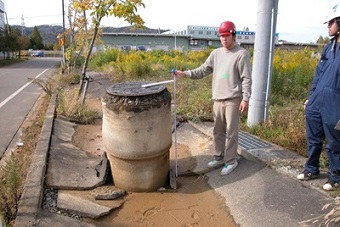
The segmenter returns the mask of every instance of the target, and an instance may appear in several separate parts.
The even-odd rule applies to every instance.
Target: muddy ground
[[[206,175],[198,175],[196,176],[179,176],[176,178],[177,186],[176,190],[169,188],[165,191],[161,192],[135,193],[128,192],[125,196],[123,206],[112,212],[108,215],[96,220],[87,219],[84,221],[100,226],[221,226],[226,227],[233,226],[237,226],[229,212],[225,199],[217,194],[207,183]],[[78,125],[73,140],[74,145],[85,151],[96,153],[106,149],[102,141],[101,119],[98,119],[93,125]],[[177,144],[177,152],[182,158],[190,156],[189,148],[184,145]],[[88,99],[87,103],[101,112],[101,102],[99,98]],[[171,166],[174,166],[173,150],[174,145],[170,148]],[[193,163],[188,162],[186,165],[180,168],[189,168]],[[107,185],[112,185],[112,181],[108,179]]]

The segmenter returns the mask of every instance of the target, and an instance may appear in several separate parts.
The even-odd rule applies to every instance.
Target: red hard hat
[[[219,28],[219,35],[227,35],[236,33],[236,27],[234,23],[230,21],[225,21],[223,22],[222,22]]]

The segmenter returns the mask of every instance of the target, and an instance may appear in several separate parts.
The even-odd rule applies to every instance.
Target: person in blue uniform
[[[324,142],[326,142],[325,148],[329,160],[328,181],[323,185],[323,189],[328,191],[333,190],[340,185],[340,131],[336,126],[340,118],[340,35],[340,4],[336,4],[333,8],[331,13],[328,17],[326,22],[328,26],[328,33],[331,38],[330,42],[324,48],[319,63],[318,63],[308,98],[304,104],[306,120],[306,134],[307,140],[308,156],[303,173],[300,174],[296,177],[300,180],[309,180],[318,177],[319,173],[319,160],[322,150]]]

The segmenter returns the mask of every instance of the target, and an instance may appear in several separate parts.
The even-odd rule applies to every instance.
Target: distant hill
[[[58,42],[57,37],[57,35],[62,33],[64,27],[60,26],[40,25],[36,26],[42,38],[45,45],[47,44],[56,43]],[[144,29],[140,29],[136,28],[135,30],[132,26],[128,26],[124,27],[103,27],[103,32],[106,33],[142,33],[159,34],[167,31],[169,30],[159,29],[153,29],[146,27]],[[17,29],[23,33],[28,37],[30,36],[34,28],[35,27],[23,27],[19,25],[14,25],[13,24],[12,29]]]
[[[45,45],[47,44],[56,43],[58,42],[57,35],[62,33],[63,29],[62,26],[58,26],[42,25],[38,25],[40,26],[36,26],[42,38]],[[13,27],[12,25],[12,29],[17,29],[22,32],[25,36],[29,37],[31,34],[34,28],[35,27],[23,27],[18,25],[14,25]]]
[[[143,29],[135,28],[135,29],[131,26],[128,26],[124,27],[117,27],[119,28],[113,27],[104,27],[103,30],[104,33],[141,33],[156,34],[160,34],[164,32],[169,31],[170,30],[158,29],[153,29],[146,27]]]

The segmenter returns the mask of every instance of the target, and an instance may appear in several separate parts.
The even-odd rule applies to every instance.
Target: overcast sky
[[[143,0],[145,7],[138,10],[145,22],[145,27],[177,30],[186,29],[187,25],[218,26],[225,20],[231,20],[236,24],[237,30],[243,30],[244,27],[248,27],[252,31],[256,31],[256,22],[258,13],[258,1],[264,0],[211,0],[207,1],[189,0]],[[276,32],[279,34],[279,39],[294,42],[301,42],[305,43],[316,42],[320,35],[324,37],[328,36],[327,27],[324,23],[327,13],[331,11],[332,7],[340,1],[340,0],[279,0]],[[62,0],[2,0],[5,5],[5,9],[8,19],[10,25],[19,25],[23,24],[28,27],[39,25],[62,25]],[[111,17],[103,20],[101,25],[115,27],[128,26],[129,24],[121,20]],[[68,4],[68,0],[64,0],[65,10]]]

